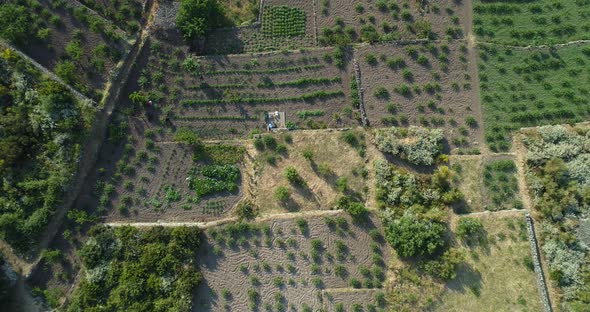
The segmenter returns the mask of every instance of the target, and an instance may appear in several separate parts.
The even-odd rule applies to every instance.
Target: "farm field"
[[[590,25],[587,21],[590,14],[587,1],[549,1],[549,0],[516,2],[473,0],[473,28],[474,32],[482,41],[521,46],[563,43],[570,41],[590,39]]]
[[[463,213],[480,212],[484,210],[484,189],[482,175],[483,165],[484,161],[483,156],[477,155],[469,155],[465,156],[461,155],[452,155],[449,159],[449,163],[455,174],[453,181],[464,195],[464,199],[456,205],[455,210],[458,213]]]
[[[492,151],[506,151],[511,147],[510,136],[513,131],[520,128],[550,124],[579,122],[589,117],[589,91],[585,84],[590,74],[586,65],[590,60],[590,46],[583,44],[576,44],[552,49],[537,48],[525,49],[515,49],[492,45],[480,45],[478,67],[485,128],[485,140]]]
[[[468,50],[463,43],[452,42],[439,44],[435,43],[409,44],[382,44],[360,47],[355,55],[361,71],[361,84],[364,91],[364,104],[368,119],[372,127],[412,125],[444,129],[449,145],[459,149],[477,148],[482,135],[480,111],[474,88],[475,65],[470,59]]]
[[[358,304],[365,308],[370,304],[376,308],[385,308],[378,294],[385,277],[385,266],[392,251],[383,243],[379,229],[380,223],[377,218],[371,217],[366,224],[355,224],[346,213],[330,213],[323,217],[303,218],[270,221],[262,223],[228,225],[206,231],[206,243],[197,256],[204,280],[197,292],[193,311],[213,311],[228,310],[233,311],[294,309],[315,311],[328,306],[330,312],[340,305],[347,307]],[[366,289],[370,292],[363,297],[354,297],[360,289]],[[348,292],[350,296],[342,296],[341,292]]]
[[[14,23],[15,28],[22,27],[27,29],[20,32],[10,32],[11,28],[6,25],[0,26],[7,31],[0,32],[0,37],[22,49],[25,53],[45,67],[51,70],[64,81],[94,100],[99,101],[102,96],[102,91],[113,70],[131,45],[128,41],[128,34],[89,10],[78,2],[39,0],[16,0],[7,2],[0,10],[5,24],[11,22],[9,16],[21,16]]]
[[[159,41],[151,41],[149,50],[142,57],[139,68],[132,76],[128,92],[130,100],[135,108],[146,115],[148,121],[174,127],[190,127],[202,137],[214,138],[243,137],[253,130],[263,131],[265,112],[285,111],[288,128],[313,129],[331,127],[339,128],[358,124],[356,109],[346,104],[350,96],[346,66],[339,68],[332,57],[333,53],[330,49],[298,52],[272,53],[253,55],[196,57],[188,54],[183,50]],[[154,106],[144,107],[147,100],[153,100]],[[330,55],[330,60],[326,61],[323,55]]]
[[[120,28],[131,34],[137,33],[144,17],[144,7],[147,0],[125,0],[117,1],[99,0],[95,1],[89,0],[80,0],[79,2],[98,13],[103,17],[111,21]],[[59,1],[52,0],[53,3],[58,3]]]
[[[381,0],[361,2],[348,0],[321,0],[316,2],[317,30],[320,44],[327,45],[338,45],[350,42],[367,42],[390,41],[404,39],[428,39],[462,38],[468,29],[466,25],[466,14],[465,5],[461,2],[446,0],[420,4],[410,1],[387,1]]]

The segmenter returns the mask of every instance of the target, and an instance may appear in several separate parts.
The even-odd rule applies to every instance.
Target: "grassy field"
[[[471,247],[465,245],[464,249],[467,254],[466,261],[468,265],[459,270],[456,280],[446,285],[446,290],[433,310],[438,311],[541,311],[541,304],[530,260],[530,248],[524,225],[524,217],[519,213],[507,215],[483,215],[476,217],[482,221],[486,232],[486,237],[481,244]]]
[[[453,179],[453,181],[464,195],[464,199],[455,209],[458,213],[483,211],[483,191],[481,171],[483,166],[483,160],[482,156],[451,156],[450,159],[451,168],[456,174]]]
[[[487,210],[494,211],[506,209],[522,209],[522,204],[518,198],[518,183],[516,177],[516,166],[512,160],[508,159],[502,159],[498,160],[493,160],[489,161],[485,164],[483,173],[486,199],[485,208]]]
[[[590,35],[590,24],[588,20],[590,9],[588,0],[568,1],[553,1],[549,0],[531,1],[501,1],[475,0],[474,5],[474,32],[482,39],[486,41],[515,45],[533,45],[559,43],[582,39],[588,39]]]
[[[590,60],[590,45],[576,45],[551,49],[518,49],[504,48],[492,45],[481,45],[479,55],[480,85],[485,127],[485,139],[492,151],[507,151],[510,147],[510,134],[513,130],[525,127],[549,124],[577,122],[588,118],[590,111],[590,90],[587,85],[590,74],[586,65]]]
[[[258,17],[259,9],[259,0],[223,0],[221,2],[225,8],[225,13],[227,17],[234,25],[238,26],[251,23],[256,21]]]

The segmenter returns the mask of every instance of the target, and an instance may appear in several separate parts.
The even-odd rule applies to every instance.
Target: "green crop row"
[[[218,75],[241,74],[247,75],[266,74],[275,74],[291,72],[300,72],[304,70],[309,70],[320,69],[326,66],[322,64],[310,64],[312,65],[296,66],[284,67],[280,68],[262,69],[257,70],[253,69],[243,69],[227,70],[213,71],[215,70],[205,72],[205,75]]]
[[[231,99],[196,100],[184,100],[180,102],[182,106],[203,105],[230,104],[257,104],[268,103],[289,102],[310,101],[318,99],[323,99],[333,97],[344,96],[343,90],[331,91],[325,91],[321,90],[323,91],[318,91],[304,94],[297,96],[277,98],[268,98],[264,97],[256,98],[242,98],[238,96]]]

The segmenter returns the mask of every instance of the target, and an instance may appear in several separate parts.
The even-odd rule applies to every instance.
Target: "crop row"
[[[213,70],[211,71],[207,71],[203,74],[208,75],[217,75],[240,74],[248,75],[265,74],[274,74],[290,72],[300,72],[304,70],[309,70],[320,69],[326,66],[322,64],[309,64],[311,65],[297,66],[292,66],[279,68],[265,69],[257,69],[259,70],[251,69],[245,69],[223,70],[217,71]]]
[[[298,87],[317,84],[326,84],[330,83],[341,82],[341,77],[335,77],[327,78],[323,77],[321,78],[302,78],[294,80],[283,82],[278,82],[276,83],[270,80],[266,80],[261,82],[256,85],[257,88],[289,87],[293,86]],[[194,86],[190,86],[189,89],[193,89],[197,90],[202,89],[241,89],[251,87],[250,85],[244,83],[238,84],[219,84],[213,85],[205,83],[201,83],[200,85]]]
[[[343,90],[338,90],[336,91],[319,91],[303,94],[299,96],[286,97],[278,98],[269,98],[265,97],[255,98],[242,98],[238,96],[234,98],[230,99],[223,99],[201,100],[184,100],[180,102],[183,106],[202,105],[229,104],[238,104],[236,103],[251,104],[273,103],[282,102],[290,102],[309,101],[317,99],[321,99],[333,97],[344,96]]]

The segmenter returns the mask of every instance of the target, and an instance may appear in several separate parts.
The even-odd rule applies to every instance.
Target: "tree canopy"
[[[185,40],[190,41],[204,38],[209,31],[214,28],[223,26],[228,24],[227,20],[225,16],[225,11],[223,5],[216,0],[182,0],[181,5],[176,20],[177,27],[181,30]]]

